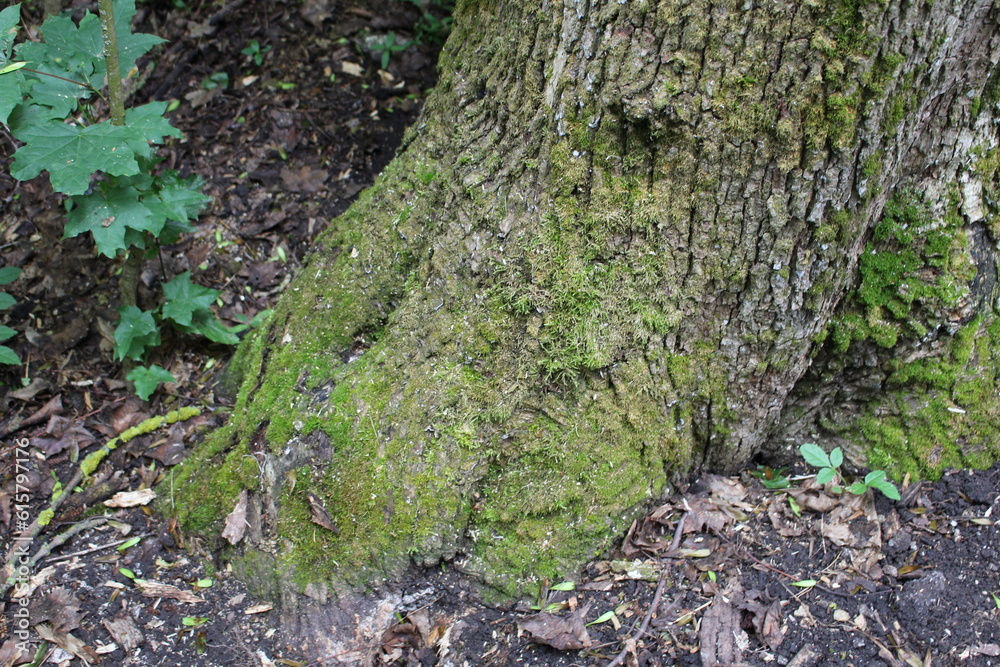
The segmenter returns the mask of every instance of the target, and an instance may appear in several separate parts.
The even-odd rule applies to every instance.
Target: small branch
[[[23,71],[31,72],[39,75],[46,76],[77,85],[86,88],[95,93],[99,92],[89,84],[77,81],[49,73],[24,67]]]
[[[662,570],[660,575],[656,590],[652,602],[649,607],[642,623],[636,634],[636,636],[645,634],[655,610],[659,607],[660,602],[666,582],[666,571]],[[679,547],[682,537],[685,522],[689,512],[686,512],[678,522],[671,545],[670,551],[674,551]],[[618,667],[626,657],[628,649],[626,645],[613,661],[608,664],[607,667]]]

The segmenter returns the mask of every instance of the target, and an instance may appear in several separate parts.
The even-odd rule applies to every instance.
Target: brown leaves
[[[308,492],[307,497],[311,511],[311,521],[316,524],[336,534],[340,533],[339,529],[335,526],[325,507],[319,497],[312,492]]]
[[[246,529],[246,517],[248,497],[248,491],[244,488],[240,493],[236,504],[231,512],[227,515],[224,528],[221,534],[230,544],[234,546],[242,540]]]
[[[63,587],[56,587],[45,593],[32,604],[30,617],[33,623],[48,622],[54,631],[61,632],[68,632],[80,627],[80,601],[72,592]]]
[[[325,182],[329,176],[329,172],[322,169],[314,169],[308,165],[304,165],[296,170],[286,166],[281,169],[280,174],[282,182],[285,188],[293,192],[316,194],[322,191]]]
[[[518,622],[519,628],[528,634],[532,641],[550,646],[559,650],[577,650],[590,647],[592,642],[586,627],[585,617],[589,610],[591,605],[587,604],[566,616],[558,616],[546,612],[542,612],[525,618]]]
[[[45,432],[46,436],[38,436],[31,439],[31,445],[37,448],[45,454],[46,458],[53,456],[67,449],[73,452],[77,452],[97,441],[94,435],[84,428],[82,423],[59,416],[53,415],[49,419]]]

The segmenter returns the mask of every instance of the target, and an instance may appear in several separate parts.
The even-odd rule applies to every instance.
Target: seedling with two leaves
[[[805,462],[819,469],[814,480],[821,485],[832,484],[832,490],[836,493],[842,492],[845,488],[838,485],[842,479],[840,467],[843,463],[843,454],[840,447],[836,447],[828,454],[818,445],[811,443],[807,443],[800,446],[800,452]],[[894,500],[900,500],[899,491],[891,482],[887,481],[885,471],[877,470],[868,473],[863,480],[857,480],[847,486],[846,491],[859,496],[870,488],[879,490],[887,497]]]

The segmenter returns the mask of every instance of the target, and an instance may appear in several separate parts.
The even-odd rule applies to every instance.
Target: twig
[[[58,556],[48,559],[48,562],[53,563],[71,559],[79,556],[86,555],[121,545],[134,537],[144,538],[152,533],[143,533],[136,536],[128,537],[106,544]]]
[[[31,559],[30,563],[32,567],[48,555],[55,549],[61,546],[74,536],[87,529],[106,523],[108,519],[104,516],[92,517],[84,521],[75,524],[62,533],[58,535],[41,547]]]
[[[651,620],[653,614],[659,605],[666,582],[666,570],[664,569],[660,574],[656,590],[651,604],[648,609],[641,626],[635,634],[638,635],[645,634]],[[678,522],[671,545],[670,551],[675,551],[679,546],[682,537],[684,525],[689,512],[685,512]],[[627,644],[614,660],[609,663],[606,667],[618,667],[626,657],[628,650]]]

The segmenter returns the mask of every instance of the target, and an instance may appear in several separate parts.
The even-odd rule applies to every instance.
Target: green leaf
[[[160,335],[155,321],[151,312],[141,310],[135,306],[129,306],[119,310],[121,318],[114,334],[115,342],[114,350],[116,359],[120,360],[126,358],[136,360],[140,359],[148,348],[154,347],[160,343]]]
[[[167,102],[153,102],[127,110],[125,119],[126,125],[131,131],[132,136],[128,138],[129,145],[135,154],[148,158],[153,154],[149,144],[163,144],[166,136],[181,137],[180,131],[169,123],[168,119],[163,115],[167,106]]]
[[[554,585],[550,587],[550,591],[570,591],[575,590],[575,583],[570,581],[565,581]]]
[[[133,571],[127,568],[121,567],[123,568],[119,568],[119,573],[125,577],[129,579],[135,579],[136,577]]]
[[[102,171],[115,176],[129,176],[139,172],[139,167],[129,143],[134,138],[127,127],[114,126],[109,123],[101,123],[82,128],[59,122],[48,122],[20,127],[15,133],[16,137],[26,143],[14,154],[14,161],[10,168],[11,175],[22,181],[34,178],[43,170],[49,171],[51,183],[54,190],[68,195],[81,195],[89,189],[92,173]]]
[[[995,593],[991,593],[995,606],[999,609],[1000,609],[1000,596],[999,596]]]
[[[148,232],[154,236],[158,235],[163,226],[163,221],[154,216],[140,199],[140,192],[119,179],[110,179],[99,184],[95,191],[87,195],[72,197],[74,207],[67,215],[64,237],[69,238],[89,231],[93,235],[98,251],[108,257],[113,258],[121,251],[136,243],[129,243],[126,233],[129,229]]]
[[[600,616],[596,619],[586,624],[587,626],[604,623],[610,621],[615,615],[614,610],[609,610]]]
[[[100,26],[96,16],[87,12],[77,25],[69,15],[50,16],[41,26],[42,41],[26,41],[16,46],[15,51],[20,59],[30,62],[33,69],[63,78],[67,81],[35,73],[25,73],[33,81],[29,94],[33,103],[49,107],[55,117],[65,118],[76,110],[79,99],[89,97],[93,92],[92,88],[100,88],[105,78],[105,65],[102,53],[103,43]]]
[[[142,539],[139,537],[134,537],[127,540],[117,547],[118,552],[123,552],[139,543]]]
[[[857,481],[851,485],[847,488],[849,492],[855,495],[860,495],[864,493],[868,489],[868,485],[863,482]]]
[[[900,493],[896,486],[887,481],[881,481],[872,484],[873,487],[879,489],[887,498],[894,500],[900,500]]]
[[[831,482],[834,478],[836,473],[834,469],[829,467],[823,467],[817,474],[815,478],[817,484],[824,485]]]
[[[829,455],[830,467],[835,468],[839,468],[843,462],[843,455],[842,451],[840,447],[836,447]]]
[[[12,307],[16,303],[16,299],[8,293],[4,292],[0,292],[0,311]]]
[[[220,322],[211,311],[201,311],[195,314],[191,330],[198,333],[214,342],[227,345],[235,345],[239,342],[239,338],[227,327]]]
[[[18,365],[21,363],[20,359],[12,349],[4,345],[0,345],[0,364],[11,365]]]
[[[148,367],[138,367],[134,369],[128,374],[127,379],[133,383],[137,396],[144,401],[148,400],[151,395],[157,388],[161,382],[173,382],[177,380],[169,371],[155,364]]]
[[[22,102],[24,85],[24,78],[22,74],[16,71],[5,75],[0,75],[0,123],[8,123],[10,114],[16,106]]]
[[[199,588],[206,588],[210,587],[214,584],[214,580],[210,578],[204,578],[197,581],[196,584]]]
[[[183,617],[182,620],[183,625],[190,627],[197,627],[202,625],[206,623],[209,619],[206,617]]]
[[[116,34],[118,42],[120,66],[123,77],[128,77],[137,60],[145,54],[154,46],[167,41],[157,36],[144,33],[133,33],[132,28],[132,20],[136,13],[134,0],[115,0],[114,7]]]
[[[0,341],[5,341],[17,335],[17,331],[9,327],[4,325],[0,325]]]
[[[864,483],[869,486],[874,486],[876,483],[885,479],[886,473],[880,470],[876,470],[871,472],[867,474],[865,478]]]
[[[802,588],[810,588],[815,587],[818,583],[818,581],[810,579],[798,581],[792,582],[791,581],[791,585],[796,586]]]
[[[20,3],[8,7],[0,11],[0,57],[4,62],[10,59],[11,52],[11,48],[16,37],[19,23],[20,23]]]
[[[830,467],[831,463],[825,451],[817,445],[812,443],[807,443],[800,446],[799,450],[804,460],[810,465],[821,468],[826,467]]]
[[[790,483],[787,477],[782,476],[771,479],[760,478],[760,482],[765,488],[775,490],[790,488]]]
[[[801,518],[802,510],[801,512],[801,507],[793,497],[789,495],[787,498],[789,506],[795,516]]]
[[[21,275],[22,271],[20,268],[14,267],[2,267],[0,270],[0,285],[9,284],[13,282]]]
[[[189,328],[195,326],[194,315],[202,311],[208,311],[211,315],[211,307],[218,295],[219,291],[201,286],[191,282],[190,271],[186,271],[162,286],[166,301],[163,306],[162,311],[163,317],[182,327]]]
[[[211,198],[203,194],[200,190],[205,183],[198,175],[182,179],[174,170],[166,170],[156,179],[157,195],[144,198],[151,211],[167,220],[175,221],[183,223],[198,216],[211,201]]]
[[[165,223],[158,238],[159,243],[165,245],[175,243],[180,237],[184,233],[193,231],[194,229],[189,223],[180,221],[170,220],[168,219]]]

